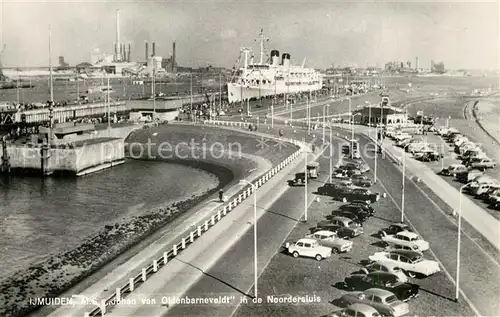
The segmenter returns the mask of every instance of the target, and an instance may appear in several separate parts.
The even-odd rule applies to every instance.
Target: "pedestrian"
[[[223,194],[223,190],[221,190],[223,189],[219,190],[219,198],[220,202],[223,202],[224,201],[223,197],[224,199]]]

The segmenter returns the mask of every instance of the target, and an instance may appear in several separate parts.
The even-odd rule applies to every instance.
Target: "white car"
[[[368,274],[372,272],[385,272],[390,273],[397,276],[399,280],[400,281],[404,283],[408,282],[408,278],[406,274],[395,264],[391,263],[386,263],[374,262],[367,265],[359,270],[365,274]]]
[[[410,247],[412,250],[416,246],[419,251],[427,251],[429,248],[429,243],[413,232],[407,231],[402,231],[393,235],[384,235],[381,239],[389,245],[401,245]]]
[[[372,261],[376,261],[383,264],[395,264],[407,273],[411,277],[415,277],[419,275],[424,276],[429,276],[438,272],[440,272],[440,268],[438,262],[430,260],[424,259],[421,253],[413,251],[401,250],[402,251],[382,252],[378,252],[368,258]]]
[[[317,240],[309,238],[304,238],[299,240],[295,243],[287,246],[288,252],[296,258],[300,256],[308,257],[312,257],[319,261],[325,258],[329,258],[332,254],[332,249],[327,247],[321,246]]]
[[[318,241],[320,245],[331,248],[333,254],[340,253],[349,252],[353,246],[353,242],[345,239],[339,238],[335,232],[325,230],[321,230],[314,233],[306,235],[305,238],[314,239]]]

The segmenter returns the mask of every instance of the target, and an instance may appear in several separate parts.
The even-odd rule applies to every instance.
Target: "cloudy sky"
[[[270,40],[265,46],[291,53],[293,63],[301,63],[306,56],[308,66],[323,68],[333,65],[380,66],[391,59],[415,62],[415,57],[419,56],[419,66],[429,68],[431,59],[445,62],[446,68],[498,68],[500,63],[499,4],[494,1],[487,2],[373,1],[248,1],[117,1],[31,1],[1,0],[0,42],[6,45],[2,60],[5,66],[48,66],[48,24],[52,26],[52,47],[53,59],[62,54],[71,65],[88,60],[90,51],[95,48],[112,53],[115,37],[115,11],[120,8],[122,43],[132,43],[132,60],[144,60],[144,41],[156,42],[157,55],[169,57],[173,40],[177,42],[177,60],[181,65],[192,66],[214,65],[232,67],[238,58],[240,47],[254,45],[254,53],[258,56],[258,46],[253,42],[262,27]]]

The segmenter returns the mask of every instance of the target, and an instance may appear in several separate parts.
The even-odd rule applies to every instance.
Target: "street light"
[[[254,199],[254,295],[256,299],[258,294],[257,291],[257,279],[258,275],[257,270],[257,200],[256,196],[257,192],[257,186],[247,180],[244,179],[239,181],[240,184],[253,186],[252,187],[252,188]]]
[[[330,104],[327,104],[323,106],[323,140],[325,140],[325,117],[326,119],[325,114],[325,107],[327,110],[327,117],[329,113],[329,108]]]
[[[305,174],[304,189],[305,187],[304,194],[304,221],[307,222],[308,203],[307,200],[307,187],[308,179],[307,160],[307,152],[304,147],[305,161],[305,167],[304,165],[305,170]]]
[[[329,127],[330,147],[330,163],[329,161],[330,167],[330,183],[332,183],[332,175],[333,171],[332,170],[332,160],[333,152],[332,135],[332,130],[331,123],[329,123]]]
[[[369,108],[369,120],[368,125],[369,129],[368,130],[368,135],[370,139],[371,135],[371,106],[369,101],[365,101],[365,103]]]
[[[456,285],[455,302],[458,302],[459,296],[459,291],[460,269],[460,259],[461,237],[461,223],[462,215],[461,217],[462,209],[462,196],[463,196],[462,192],[465,187],[469,186],[472,182],[470,182],[460,187],[459,194],[459,205],[458,226],[458,230],[457,251],[457,262],[456,279],[455,283]]]
[[[401,223],[404,223],[404,218],[405,212],[404,214],[405,200],[405,170],[406,168],[405,163],[406,159],[405,150],[405,146],[404,146],[402,151],[403,159],[403,164],[402,183],[402,194],[401,213]]]

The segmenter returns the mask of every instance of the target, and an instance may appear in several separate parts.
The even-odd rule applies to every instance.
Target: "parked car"
[[[301,186],[305,185],[306,181],[306,174],[304,173],[296,173],[294,178],[293,180],[289,180],[288,182],[290,186]],[[311,178],[307,177],[307,182],[308,184],[311,180]]]
[[[381,316],[376,309],[372,307],[365,304],[356,303],[356,304],[351,305],[346,308],[334,311],[325,316],[327,317],[381,317]]]
[[[483,171],[487,169],[496,167],[496,162],[488,158],[483,158],[476,161],[473,161],[469,162],[466,166],[470,168],[481,170],[483,170]]]
[[[427,251],[429,248],[429,243],[421,238],[420,236],[413,232],[407,231],[402,231],[393,235],[384,235],[381,240],[390,245],[396,244],[401,245],[405,245],[413,249],[413,247],[417,247],[419,251]]]
[[[353,242],[338,237],[336,233],[331,231],[318,231],[311,234],[306,235],[305,238],[315,239],[321,246],[330,247],[333,254],[349,252],[353,246]]]
[[[353,220],[358,223],[362,225],[366,220],[368,217],[368,215],[361,213],[357,214],[352,212],[337,210],[333,210],[335,211],[332,211],[331,215],[335,217],[345,217]]]
[[[484,172],[477,170],[467,170],[469,171],[460,172],[455,174],[455,179],[463,183],[468,183],[474,180],[480,176],[484,175]]]
[[[365,201],[359,200],[352,200],[349,205],[355,206],[359,206],[361,207],[368,212],[369,212],[374,215],[375,211],[371,205]]]
[[[339,236],[345,238],[352,238],[357,236],[363,233],[363,227],[358,223],[351,219],[344,217],[343,217],[337,216],[339,217],[333,217],[331,221],[331,222],[335,227],[336,225],[336,231],[338,235]]]
[[[323,259],[331,257],[332,252],[331,248],[322,246],[314,239],[303,238],[299,240],[295,243],[287,245],[288,252],[296,258],[300,256],[307,257],[312,257],[319,261]]]
[[[442,154],[432,149],[429,149],[427,150],[414,155],[416,159],[424,162],[439,161],[443,156]]]
[[[347,174],[347,171],[342,169],[335,169],[332,173],[332,178],[336,179],[345,180],[350,180],[350,178]]]
[[[372,288],[361,292],[353,292],[342,295],[340,300],[341,304],[347,304],[349,305],[357,303],[369,305],[377,310],[382,316],[393,316],[398,317],[409,313],[409,305],[400,300],[391,292],[387,290],[376,288]]]
[[[323,186],[318,188],[318,193],[321,194],[330,196],[341,201],[346,202],[356,200],[362,200],[368,202],[375,202],[380,199],[380,195],[377,193],[373,193],[367,189],[346,187],[328,183]]]
[[[368,176],[362,175],[353,175],[352,177],[352,181],[353,185],[363,187],[368,187],[372,186],[373,182]]]
[[[419,285],[401,282],[396,275],[385,272],[373,272],[366,275],[355,274],[344,279],[344,287],[350,290],[356,290],[361,291],[375,287],[387,290],[395,294],[398,299],[405,302],[406,301],[417,296],[419,289]]]
[[[429,276],[438,272],[440,272],[440,268],[438,262],[431,260],[425,260],[420,252],[401,250],[403,251],[383,252],[377,252],[373,255],[368,258],[373,261],[377,261],[381,263],[391,263],[396,265],[406,272],[410,277],[423,276]]]
[[[387,235],[393,235],[403,231],[412,231],[410,227],[406,224],[402,223],[392,223],[388,228],[382,229],[378,232],[379,239]]]
[[[408,277],[402,270],[402,269],[393,264],[387,263],[383,264],[378,262],[374,262],[367,264],[365,267],[361,268],[359,272],[362,274],[368,274],[374,272],[381,272],[390,273],[396,275],[401,282],[406,282],[408,281]]]
[[[358,214],[362,214],[367,218],[374,215],[375,212],[372,207],[368,205],[354,204],[350,203],[352,204],[347,205],[343,205],[339,207],[339,210],[353,213]]]
[[[471,147],[473,146],[469,144],[464,144],[463,147],[460,147],[459,150],[460,154],[457,158],[461,160],[465,160],[471,157],[473,157],[483,153],[483,151],[478,147],[474,144],[472,145],[475,147]],[[466,149],[463,153],[460,150],[461,149]]]
[[[453,176],[457,174],[457,173],[466,172],[468,171],[468,169],[465,165],[459,164],[453,164],[448,167],[444,169],[439,173],[442,175],[449,176]]]
[[[481,184],[477,187],[474,188],[469,192],[473,195],[478,197],[479,198],[484,194],[486,194],[491,191],[492,192],[499,189],[500,187],[500,183],[498,182],[497,182],[493,184]]]
[[[370,171],[370,169],[368,165],[362,162],[348,162],[343,166],[345,166],[350,169],[355,169],[360,170],[361,173],[365,173],[369,171]]]

